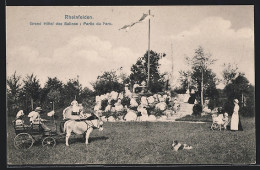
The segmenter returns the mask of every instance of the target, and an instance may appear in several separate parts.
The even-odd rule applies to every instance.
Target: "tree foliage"
[[[98,76],[96,82],[92,83],[92,85],[97,95],[99,95],[107,93],[112,91],[121,92],[124,90],[124,86],[123,84],[118,82],[118,78],[115,71],[106,71],[100,76]]]
[[[70,105],[71,101],[73,101],[75,99],[79,100],[78,99],[81,94],[82,86],[79,82],[78,80],[74,79],[69,79],[69,80],[64,86],[63,92],[62,93],[64,97],[64,104],[66,105]]]
[[[29,98],[31,103],[31,108],[33,111],[34,107],[34,103],[40,98],[41,89],[40,85],[39,80],[35,74],[34,76],[33,72],[31,75],[27,75],[25,79],[23,80],[24,84],[23,89],[26,94]],[[38,104],[37,102],[36,104]]]
[[[241,113],[245,116],[253,116],[255,113],[255,90],[254,86],[251,85],[248,80],[243,73],[238,73],[238,75],[235,79],[231,80],[231,82],[225,86],[224,91],[226,93],[229,102],[226,103],[226,108],[228,109],[227,111],[231,114],[233,110],[233,99],[235,99],[235,98],[239,100],[240,110]]]
[[[41,99],[42,105],[45,105],[50,106],[50,104],[49,103],[54,101],[55,103],[55,105],[59,105],[63,104],[63,101],[64,99],[62,94],[63,90],[63,85],[62,81],[61,81],[56,77],[52,78],[48,77],[48,79],[43,88],[41,94]]]
[[[183,71],[182,76],[187,79],[187,76],[190,75],[191,79],[189,82],[191,86],[192,86],[196,87],[199,95],[200,100],[199,100],[202,105],[203,105],[204,99],[204,95],[211,98],[215,98],[218,94],[216,87],[218,80],[215,73],[213,73],[209,66],[213,64],[216,60],[211,58],[211,54],[205,53],[204,49],[200,46],[195,50],[195,55],[191,58],[186,57],[186,59],[188,63],[191,67],[191,71],[189,72],[184,72]]]
[[[53,102],[57,102],[58,103],[60,101],[61,97],[61,92],[59,90],[55,90],[51,89],[47,95],[48,99]]]
[[[233,80],[229,84],[225,86],[224,90],[227,95],[228,99],[232,99],[231,100],[235,98],[240,99],[241,99],[242,93],[247,94],[248,94],[249,90],[249,82],[246,77],[245,77],[243,73],[239,73],[239,75]]]
[[[166,81],[164,77],[164,74],[160,74],[159,69],[160,66],[159,61],[162,58],[166,56],[166,54],[160,54],[155,52],[151,50],[150,53],[150,83],[148,89],[149,90],[154,93],[163,91],[164,86]],[[130,78],[132,86],[135,83],[141,84],[143,81],[147,82],[148,74],[148,51],[147,51],[144,56],[139,58],[136,62],[136,64],[132,65],[131,70]]]
[[[19,106],[20,105],[19,100],[21,89],[21,76],[17,76],[15,71],[14,74],[7,78],[7,97],[8,109],[11,110],[17,110]]]
[[[222,73],[223,79],[223,81],[225,85],[229,84],[232,80],[234,80],[238,73],[237,72],[238,68],[237,65],[233,65],[230,63],[226,64],[225,62],[224,65],[224,69]]]

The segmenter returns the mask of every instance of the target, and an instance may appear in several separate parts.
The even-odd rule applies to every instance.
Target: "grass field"
[[[255,118],[242,118],[242,124],[245,131],[230,132],[232,131],[214,131],[210,130],[211,122],[201,123],[173,122],[104,122],[104,132],[94,130],[90,136],[90,144],[86,146],[81,136],[72,136],[70,139],[70,147],[65,147],[65,138],[57,139],[57,145],[53,148],[43,148],[40,143],[34,144],[30,150],[18,150],[14,148],[13,141],[15,134],[10,120],[8,121],[7,152],[7,161],[8,165],[52,164],[248,164],[255,163],[256,159],[255,132]],[[171,149],[172,139],[192,145],[193,150],[183,150],[175,152]]]

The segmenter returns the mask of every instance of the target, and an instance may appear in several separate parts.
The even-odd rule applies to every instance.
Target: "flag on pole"
[[[123,27],[118,30],[125,29],[126,31],[130,30],[128,29],[137,23],[131,23],[133,24],[123,26]]]
[[[131,27],[138,23],[141,23],[147,20],[147,19],[151,19],[149,18],[154,17],[154,15],[144,14],[143,15],[139,20],[128,25],[126,25],[119,29],[120,30],[124,30],[128,31]]]
[[[138,22],[135,23],[140,23],[152,18],[153,16],[154,18],[154,15],[144,14],[143,15],[138,21]]]

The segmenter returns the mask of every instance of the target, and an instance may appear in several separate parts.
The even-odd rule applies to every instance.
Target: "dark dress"
[[[239,131],[243,131],[241,120],[241,117],[239,117],[239,121],[238,128]]]

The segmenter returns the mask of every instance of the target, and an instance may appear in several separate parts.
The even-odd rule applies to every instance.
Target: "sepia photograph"
[[[6,149],[7,165],[11,166],[98,165],[217,165],[256,165],[255,83],[255,52],[254,5],[154,5],[152,6],[6,6]]]

